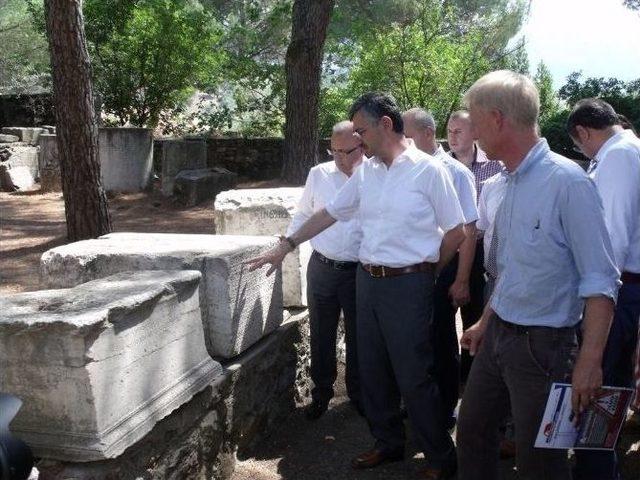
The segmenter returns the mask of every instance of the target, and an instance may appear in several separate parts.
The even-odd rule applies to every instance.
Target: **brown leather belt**
[[[423,262],[418,264],[401,267],[390,267],[379,265],[362,264],[363,269],[369,273],[373,278],[381,278],[397,276],[411,273],[424,272],[432,273],[434,270],[435,264],[427,262]]]
[[[621,276],[621,280],[623,284],[640,284],[640,273],[636,273],[632,272],[624,271]]]

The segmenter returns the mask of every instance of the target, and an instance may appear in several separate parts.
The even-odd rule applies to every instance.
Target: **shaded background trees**
[[[93,81],[99,96],[104,123],[118,125],[125,123],[155,127],[158,134],[200,133],[221,135],[278,136],[284,135],[286,90],[285,59],[291,38],[294,0],[84,0],[84,9],[88,48],[93,66]],[[432,110],[440,126],[441,136],[448,114],[459,106],[461,95],[480,75],[497,68],[510,68],[531,75],[540,89],[542,105],[541,130],[561,152],[574,157],[562,126],[567,111],[579,96],[602,96],[639,126],[637,82],[584,78],[577,72],[568,77],[563,87],[557,90],[548,68],[542,63],[530,71],[524,39],[517,36],[528,14],[528,0],[336,0],[327,30],[320,80],[317,133],[321,136],[329,136],[331,125],[345,117],[350,103],[365,90],[386,90],[394,95],[402,108],[421,106]],[[0,53],[0,93],[50,87],[50,72],[45,46],[42,0],[8,0],[0,6],[0,39],[5,47]],[[637,8],[636,0],[627,0],[628,8]],[[298,154],[301,162],[307,161],[308,154]]]

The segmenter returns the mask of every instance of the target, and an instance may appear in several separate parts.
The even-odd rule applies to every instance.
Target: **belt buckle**
[[[370,273],[372,277],[377,278],[383,278],[386,276],[385,267],[384,265],[376,266],[372,265],[371,268]],[[376,274],[373,272],[377,269],[379,269],[380,274]]]

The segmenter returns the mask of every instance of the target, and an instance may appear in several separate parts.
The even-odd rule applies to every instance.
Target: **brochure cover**
[[[535,443],[535,447],[540,448],[567,449],[598,449],[610,450],[614,448],[628,409],[634,392],[630,389],[603,386],[597,393],[595,398],[585,411],[581,414],[578,425],[574,425],[574,418],[571,406],[571,384],[553,383],[550,391],[545,411]]]

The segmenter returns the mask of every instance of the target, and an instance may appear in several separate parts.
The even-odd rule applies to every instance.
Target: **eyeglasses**
[[[349,155],[355,151],[356,150],[362,147],[362,145],[359,145],[349,150],[334,150],[328,149],[327,151],[328,155],[336,157],[340,157],[344,156],[345,157]]]

